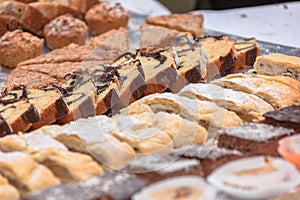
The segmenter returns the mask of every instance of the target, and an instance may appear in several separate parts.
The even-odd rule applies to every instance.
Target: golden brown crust
[[[44,40],[34,36],[29,33],[21,31],[22,30],[16,30],[12,32],[7,32],[5,35],[0,38],[0,63],[4,66],[10,67],[14,68],[15,67],[20,63],[28,59],[30,59],[36,57],[40,55],[44,44]]]
[[[16,188],[9,184],[7,179],[5,178],[1,175],[0,176],[0,199],[3,200],[19,200],[20,196],[19,193]]]
[[[80,45],[84,44],[88,35],[88,28],[86,24],[82,21],[73,17],[73,16],[69,14],[65,14],[58,17],[49,22],[44,28],[44,34],[47,44],[48,47],[52,49],[56,49],[61,48],[65,46],[67,46],[72,43]]]
[[[113,4],[106,2],[102,2],[94,6],[86,13],[85,18],[90,29],[93,35],[98,35],[113,29],[118,29],[118,28],[122,27],[126,28],[128,23],[129,18],[129,14],[119,3]]]
[[[57,3],[72,7],[78,10],[82,13],[84,14],[85,13],[91,8],[95,5],[99,3],[99,0],[58,0],[54,1],[57,2]]]
[[[151,16],[146,18],[146,23],[153,25],[162,26],[167,28],[176,30],[182,32],[189,32],[193,34],[195,36],[202,36],[203,32],[203,15],[201,14],[169,14],[171,15]]]

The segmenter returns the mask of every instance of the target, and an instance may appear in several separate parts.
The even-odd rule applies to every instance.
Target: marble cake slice
[[[180,91],[182,88],[190,83],[196,83],[203,82],[206,76],[208,70],[206,65],[207,63],[205,52],[204,52],[202,47],[197,38],[195,38],[188,34],[179,34],[173,41],[171,45],[169,50],[174,52],[176,55],[175,59],[177,66],[178,77],[176,82],[172,86],[170,89],[173,93]]]
[[[256,57],[260,55],[260,46],[254,38],[248,38],[250,39],[246,39],[234,40],[234,47],[237,53],[236,60],[232,69],[232,71],[236,71],[240,69],[243,69],[248,68],[251,66],[253,66],[256,59]]]
[[[68,107],[61,94],[56,88],[40,89],[29,89],[25,87],[15,88],[11,90],[6,89],[3,93],[6,99],[10,98],[12,99],[16,98],[19,99],[23,98],[28,100],[37,110],[40,116],[40,120],[32,125],[31,130],[36,129],[41,127],[45,125],[48,125],[53,123],[57,120],[61,118],[68,113]]]
[[[32,124],[37,122],[40,120],[40,116],[35,106],[32,105],[28,100],[29,99],[14,99],[3,97],[0,100],[0,114],[4,120],[5,119],[8,122],[12,129],[12,133],[24,132],[28,130],[31,126]]]
[[[88,67],[87,69],[83,70],[83,74],[84,73],[90,77],[93,81],[95,85],[97,94],[96,97],[96,114],[99,115],[104,113],[110,109],[111,109],[111,105],[112,99],[113,96],[117,97],[117,91],[119,83],[118,77],[117,68],[109,65],[97,65],[92,67]]]
[[[147,87],[143,93],[143,97],[144,96],[155,93],[159,93],[163,92],[167,89],[172,87],[178,79],[176,60],[176,52],[163,50],[147,49],[140,49],[136,59],[140,61],[141,65],[145,78],[145,83]]]
[[[224,74],[232,69],[234,65],[236,58],[236,51],[234,47],[234,43],[230,41],[229,42],[228,36],[207,36],[209,37],[197,38],[204,49],[204,50],[207,56],[208,61],[206,65],[207,65],[207,72],[205,78],[206,79],[210,79],[216,76],[218,76]]]
[[[67,122],[73,121],[80,118],[87,118],[95,115],[95,107],[96,93],[96,89],[94,83],[90,78],[83,74],[81,70],[78,71],[69,76],[65,77],[65,83],[59,86],[55,86],[61,91],[62,95],[68,106],[69,110],[67,114],[57,121],[57,123],[62,124],[69,123]]]
[[[145,81],[145,74],[141,65],[141,62],[137,59],[132,58],[133,53],[129,52],[124,54],[111,65],[118,68],[118,77],[119,85],[117,90],[117,94],[112,96],[112,100],[111,105],[112,113],[116,113],[122,108],[127,106],[133,102],[141,98],[144,92],[147,88]]]

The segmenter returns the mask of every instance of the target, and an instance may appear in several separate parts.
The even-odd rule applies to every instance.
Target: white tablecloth
[[[300,48],[300,2],[295,2],[293,3],[277,4],[262,6],[217,11],[196,11],[204,14],[204,27],[210,29],[226,33],[233,34],[245,37],[254,37],[259,40]]]

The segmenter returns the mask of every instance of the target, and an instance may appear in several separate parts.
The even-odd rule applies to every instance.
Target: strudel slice
[[[20,196],[19,197],[19,193],[16,188],[9,184],[7,179],[5,178],[1,175],[0,176],[0,199],[3,200],[19,200]]]
[[[24,132],[28,130],[31,126],[34,123],[38,122],[40,118],[40,116],[35,107],[27,100],[9,99],[11,98],[7,99],[3,96],[0,100],[0,113],[3,118],[4,119],[10,124],[13,133],[18,133],[19,131]]]
[[[138,153],[143,154],[165,154],[169,152],[173,148],[173,144],[172,140],[167,133],[160,129],[153,127],[148,127],[146,122],[137,118],[133,116],[122,116],[122,115],[115,118],[116,127],[120,130],[118,131],[111,131],[110,134],[122,141],[126,142],[132,146]],[[106,121],[101,119],[100,123],[114,123],[107,120],[111,120],[108,118]]]
[[[4,152],[21,151],[32,155],[35,161],[47,167],[52,171],[55,176],[61,180],[61,182],[73,182],[85,180],[102,172],[102,168],[88,155],[73,152],[69,152],[67,148],[61,143],[55,140],[48,135],[40,134],[26,134],[21,136],[13,135],[7,136],[0,139],[0,150]],[[82,163],[86,163],[83,166]]]
[[[69,148],[70,150],[89,154],[95,158],[98,162],[104,165],[109,168],[115,169],[119,169],[123,167],[127,162],[136,158],[135,151],[127,143],[119,141],[118,139],[109,134],[105,133],[105,130],[111,130],[111,124],[106,124],[100,127],[99,122],[101,122],[102,118],[108,118],[105,116],[98,116],[86,119],[80,119],[70,123],[63,126],[55,126],[55,125],[43,127],[31,133],[40,133],[49,135],[55,139],[59,141]]]
[[[7,98],[16,99],[14,98],[20,99],[25,98],[23,99],[28,99],[31,104],[36,108],[40,116],[40,120],[32,125],[31,129],[36,129],[42,126],[46,125],[51,124],[65,115],[68,111],[68,107],[61,94],[56,88],[40,89],[29,89],[25,87],[20,88],[6,89],[2,94]]]
[[[18,152],[14,152],[10,153],[0,153],[0,171],[2,175],[6,177],[9,181],[11,183],[18,189],[22,197],[27,197],[30,193],[35,192],[60,183],[60,181],[54,176],[50,170],[43,166],[38,164],[34,160],[31,156],[24,153]]]
[[[279,75],[288,76],[300,81],[300,57],[284,55],[284,54],[275,53],[273,54],[265,55],[257,57],[256,61],[254,65],[254,70],[259,74],[277,76]]]
[[[209,127],[218,129],[223,127],[223,128],[227,127],[241,125],[242,121],[234,112],[226,110],[226,109],[219,107],[214,103],[206,101],[202,101],[180,96],[176,94],[168,93],[163,93],[161,94],[155,94],[147,96],[134,103],[138,103],[145,104],[151,107],[154,112],[158,112],[162,111],[167,112],[178,114],[185,119],[198,122],[201,125],[208,129]]]
[[[261,98],[273,106],[275,109],[280,108],[294,104],[300,103],[300,95],[299,91],[293,88],[279,82],[268,80],[261,78],[253,76],[249,76],[241,74],[233,74],[217,80],[210,82],[213,84],[219,85],[219,86],[232,89],[236,91],[240,91],[248,93],[253,94]]]
[[[225,89],[216,85],[210,84],[190,84],[182,89],[178,95],[184,96],[195,99],[211,101],[222,107],[235,112],[246,122],[257,121],[263,119],[262,115],[267,112],[274,110],[272,106],[263,100],[258,97],[257,96],[242,92],[237,92],[233,90],[229,89]]]
[[[12,128],[8,122],[1,116],[1,113],[0,115],[0,136],[5,136],[3,135],[11,134],[13,132]]]

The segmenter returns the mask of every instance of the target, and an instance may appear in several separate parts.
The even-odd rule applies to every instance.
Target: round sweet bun
[[[43,47],[44,45],[44,40],[37,37],[27,32],[23,32],[22,30],[17,30],[10,32],[6,32],[0,39],[0,64],[3,66],[13,68],[17,67],[17,64],[29,59],[36,57],[40,55]]]
[[[49,22],[43,29],[45,38],[47,43],[47,46],[51,49],[56,49],[61,48],[70,44],[73,43],[80,45],[84,45],[89,31],[87,25],[82,21],[73,17],[73,16],[69,14],[65,14],[58,17]]]
[[[124,9],[119,3],[113,4],[106,2],[102,2],[94,6],[89,10],[88,11],[85,16],[85,19],[93,35],[98,35],[113,29],[117,29],[121,27],[122,27],[126,28],[128,23],[129,17],[129,12]]]

